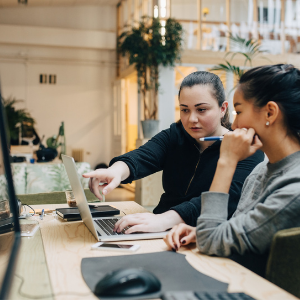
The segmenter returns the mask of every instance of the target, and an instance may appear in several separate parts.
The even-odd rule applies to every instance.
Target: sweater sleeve
[[[247,177],[258,164],[263,161],[264,155],[262,151],[257,151],[254,155],[244,160],[239,162],[236,168],[231,184],[229,192],[229,199],[227,209],[228,215],[228,219],[232,216],[236,209],[240,198],[242,189],[244,182]],[[195,197],[190,200],[173,207],[171,209],[176,211],[184,221],[187,224],[191,226],[196,226],[197,220],[199,216],[201,209],[201,196]]]
[[[170,144],[171,136],[170,129],[162,131],[156,135],[145,144],[141,146],[137,149],[129,152],[125,154],[114,158],[110,161],[109,166],[118,161],[122,161],[127,164],[130,170],[130,174],[128,178],[122,182],[123,184],[130,183],[134,180],[138,180],[154,173],[162,170],[164,165],[164,161],[165,161]]]
[[[228,194],[212,192],[206,192],[202,194],[202,205],[201,214],[197,222],[197,246],[201,252],[209,255],[228,256],[234,253],[243,254],[250,252],[257,254],[262,254],[269,250],[274,234],[280,230],[300,226],[300,221],[298,213],[300,205],[300,194],[292,191],[299,190],[299,183],[295,183],[290,185],[288,189],[285,188],[278,190],[265,199],[265,203],[260,203],[252,210],[246,213],[242,213],[237,216],[227,220],[227,216]]]

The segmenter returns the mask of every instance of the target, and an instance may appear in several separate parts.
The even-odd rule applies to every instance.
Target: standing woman
[[[138,231],[149,232],[164,231],[180,223],[184,223],[195,226],[201,209],[200,193],[209,190],[217,165],[221,142],[201,142],[198,138],[210,136],[221,136],[228,132],[230,127],[227,108],[228,104],[225,100],[225,92],[220,78],[212,73],[199,71],[191,74],[184,78],[179,91],[180,121],[171,125],[169,129],[160,132],[144,145],[135,150],[115,158],[111,160],[109,169],[100,169],[82,176],[91,178],[89,184],[91,191],[101,200],[100,188],[105,196],[121,183],[128,183],[159,171],[163,170],[163,184],[164,192],[158,205],[154,210],[154,214],[147,213],[127,215],[115,224],[115,230],[119,232],[128,226],[133,226],[125,232],[130,233]],[[229,199],[226,210],[229,218],[235,210],[239,199],[243,182],[255,166],[263,160],[263,153],[259,152],[237,164],[230,184]],[[108,183],[99,187],[99,182]]]
[[[234,105],[237,115],[232,127],[235,131],[226,133],[221,146],[220,156],[215,174],[209,192],[204,192],[201,197],[202,201],[201,215],[198,219],[196,228],[183,224],[174,227],[166,237],[165,242],[175,250],[196,240],[200,252],[210,255],[227,256],[235,255],[236,260],[241,261],[248,266],[258,263],[259,258],[263,258],[265,264],[274,234],[280,230],[300,226],[300,141],[299,137],[300,129],[300,71],[292,65],[274,65],[254,68],[246,72],[241,78],[234,96]],[[263,162],[256,167],[245,181],[238,207],[232,218],[228,220],[227,208],[232,179],[238,162],[253,154],[259,148],[265,152],[269,160]]]

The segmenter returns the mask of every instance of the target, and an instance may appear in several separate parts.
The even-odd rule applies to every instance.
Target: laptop
[[[92,218],[88,203],[76,168],[75,162],[73,158],[62,154],[62,159],[73,191],[81,217],[84,223],[98,241],[118,241],[129,240],[152,239],[163,238],[167,233],[166,231],[162,232],[148,233],[141,233],[125,234],[124,232],[126,229],[119,233],[113,232],[114,225],[122,216],[108,217]]]
[[[0,242],[0,299],[10,299],[9,295],[11,290],[12,281],[19,251],[21,238],[20,227],[18,216],[18,206],[13,184],[12,174],[11,170],[6,131],[4,111],[0,90],[0,184]]]

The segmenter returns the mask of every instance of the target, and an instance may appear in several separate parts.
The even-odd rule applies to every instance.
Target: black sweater
[[[163,175],[162,180],[164,192],[157,207],[153,211],[156,215],[171,210],[175,210],[188,225],[195,226],[201,210],[201,200],[200,196],[202,192],[208,191],[212,182],[219,158],[221,141],[217,141],[207,148],[201,154],[197,141],[186,132],[181,123],[173,123],[170,128],[162,131],[155,136],[144,145],[137,149],[112,159],[110,165],[118,161],[122,161],[126,163],[130,170],[130,176],[121,183],[129,183],[135,180],[140,179],[156,172],[163,170]],[[231,217],[237,206],[244,181],[258,163],[263,162],[264,156],[263,151],[257,151],[254,155],[244,160],[239,162],[235,171],[229,192],[230,196],[228,207],[228,216]]]

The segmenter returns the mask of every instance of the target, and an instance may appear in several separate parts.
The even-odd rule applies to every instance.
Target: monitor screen
[[[3,158],[2,147],[1,138],[0,141],[0,231],[1,237],[3,233],[13,230],[13,227],[12,214],[10,210],[9,200],[8,193],[7,177],[6,176]]]
[[[7,139],[6,122],[5,123],[6,118],[4,112],[2,101],[0,100],[0,299],[8,299],[18,252],[20,244],[20,228],[18,216],[18,207],[13,185],[9,154]],[[1,96],[1,90],[0,93],[0,99],[2,99]]]

